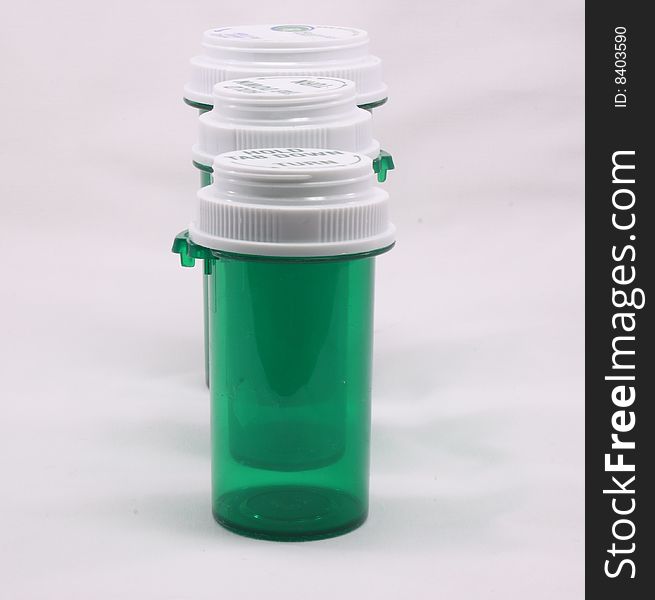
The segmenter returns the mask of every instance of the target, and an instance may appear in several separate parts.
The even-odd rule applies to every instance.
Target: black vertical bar
[[[655,476],[655,432],[653,380],[655,357],[653,321],[655,254],[655,222],[653,218],[655,163],[654,151],[655,121],[651,111],[655,98],[649,91],[655,83],[655,39],[647,2],[602,0],[586,4],[586,422],[586,596],[591,599],[610,598],[624,600],[655,598],[655,534],[653,527]]]

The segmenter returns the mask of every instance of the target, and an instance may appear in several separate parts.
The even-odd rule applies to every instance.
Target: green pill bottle
[[[375,183],[370,156],[330,149],[279,148],[243,150],[220,155],[214,162],[215,183],[198,191],[197,215],[189,230],[176,238],[173,250],[181,254],[182,264],[191,266],[196,258],[203,258],[208,266],[211,390],[212,506],[215,519],[224,527],[247,536],[276,540],[313,540],[343,534],[364,523],[368,510],[370,406],[375,257],[394,246],[394,228],[388,217],[388,193]]]
[[[379,142],[374,138],[371,113],[358,107],[355,83],[349,80],[333,77],[301,76],[268,76],[225,81],[214,86],[212,98],[213,108],[199,117],[197,142],[192,149],[193,163],[201,172],[201,186],[208,185],[211,181],[212,163],[217,154],[242,149],[281,147],[315,147],[344,150],[365,154],[373,159],[373,166],[380,182],[386,181],[387,171],[395,168],[390,153],[381,151]]]
[[[202,53],[192,58],[190,78],[184,89],[184,98],[186,103],[202,111],[210,110],[213,105],[212,91],[215,84],[223,81],[273,75],[338,77],[354,81],[357,91],[357,103],[360,107],[371,110],[387,101],[387,88],[382,79],[381,59],[369,53],[369,37],[366,31],[352,27],[299,24],[269,24],[242,26],[218,27],[206,31],[202,38]]]

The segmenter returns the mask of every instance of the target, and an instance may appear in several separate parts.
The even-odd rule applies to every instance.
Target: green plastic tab
[[[193,101],[183,97],[184,102],[188,105],[199,110],[201,115],[202,114],[209,111],[213,109],[213,106]]]
[[[211,250],[195,244],[190,240],[188,230],[185,230],[177,235],[174,240],[172,248],[172,252],[180,255],[180,262],[183,267],[194,267],[196,258],[205,260],[205,274],[211,273],[211,264],[209,264],[213,258]]]
[[[365,104],[359,105],[358,104],[359,108],[372,112],[373,109],[383,105],[384,104],[388,101],[388,97],[383,98],[383,99]]]
[[[385,182],[387,177],[387,172],[395,168],[394,162],[391,154],[381,149],[379,156],[373,160],[373,168],[377,176],[379,182]]]

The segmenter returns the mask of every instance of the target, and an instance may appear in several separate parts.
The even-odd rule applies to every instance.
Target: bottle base
[[[219,497],[213,511],[214,519],[222,526],[235,533],[252,538],[279,541],[308,541],[329,538],[345,534],[361,526],[367,518],[367,508],[361,500],[342,491],[316,486],[263,486],[236,490]]]

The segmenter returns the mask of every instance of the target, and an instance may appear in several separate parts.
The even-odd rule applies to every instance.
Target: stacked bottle
[[[200,115],[199,122],[198,141],[193,150],[193,164],[199,169],[202,187],[211,183],[212,164],[216,155],[233,150],[278,147],[292,148],[311,147],[353,151],[365,154],[373,159],[373,167],[380,181],[384,181],[388,170],[393,169],[391,154],[380,150],[379,142],[373,138],[371,113],[359,108],[356,103],[356,90],[353,82],[343,79],[323,77],[277,76],[226,81],[215,85],[212,98],[212,109]],[[207,285],[206,274],[203,286],[205,357],[205,379],[209,382],[209,336],[207,305]]]
[[[362,108],[371,110],[387,101],[387,88],[382,79],[381,60],[369,53],[369,38],[367,32],[357,28],[328,26],[280,24],[213,28],[205,32],[202,41],[203,53],[191,59],[191,77],[184,90],[185,102],[201,111],[211,110],[213,103],[212,93],[214,85],[223,81],[275,75],[337,77],[353,81],[357,90],[357,104]]]
[[[193,163],[201,172],[201,185],[209,184],[213,159],[220,153],[249,148],[284,147],[315,147],[359,152],[371,157],[380,182],[384,181],[388,170],[394,169],[391,154],[381,150],[379,142],[373,138],[371,113],[358,107],[355,84],[351,81],[335,77],[297,76],[270,76],[226,81],[213,86],[212,109],[202,114],[199,119],[198,142],[193,148]]]
[[[205,34],[206,55],[192,60],[194,74],[184,99],[201,110],[198,141],[193,150],[193,164],[200,170],[202,186],[197,196],[196,215],[188,231],[177,236],[173,247],[186,267],[201,259],[204,265],[206,371],[211,393],[212,437],[212,506],[215,519],[227,528],[252,537],[281,540],[309,540],[338,535],[359,526],[367,516],[374,258],[394,246],[394,230],[388,218],[388,195],[378,184],[394,164],[372,136],[371,114],[357,107],[386,101],[386,87],[381,83],[379,59],[368,55],[366,32],[349,28],[282,25],[215,29]],[[348,66],[356,81],[309,70],[327,62]],[[293,73],[261,76],[275,66]]]

